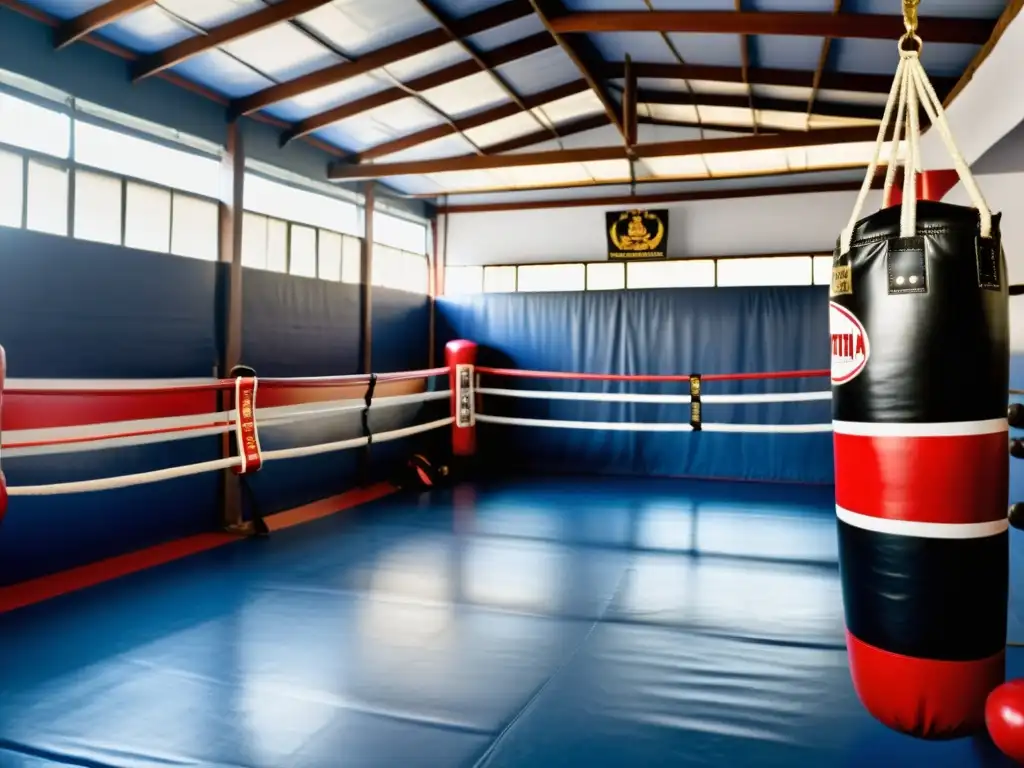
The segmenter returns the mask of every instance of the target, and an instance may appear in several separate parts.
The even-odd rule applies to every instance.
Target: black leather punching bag
[[[830,304],[836,494],[840,558],[849,658],[855,688],[864,706],[879,720],[897,730],[926,738],[950,738],[983,728],[985,696],[1003,681],[1008,587],[1008,540],[1006,508],[1008,492],[1007,423],[1009,344],[1006,273],[996,216],[991,238],[980,238],[978,210],[948,204],[918,201],[916,237],[900,238],[900,207],[887,208],[857,223],[849,252],[835,256]]]

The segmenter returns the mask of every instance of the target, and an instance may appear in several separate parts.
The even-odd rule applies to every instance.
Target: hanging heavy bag
[[[840,561],[849,661],[855,689],[866,710],[888,727],[923,738],[951,738],[984,728],[985,697],[1004,680],[1008,571],[1007,494],[1008,300],[999,229],[953,140],[939,100],[920,65],[920,39],[910,34],[918,50],[903,50],[872,161],[847,228],[843,231],[834,261],[830,303],[836,496]],[[943,138],[974,208],[916,200],[916,175],[920,171],[919,102]],[[893,184],[903,122],[907,127],[903,203],[857,221],[874,177],[893,109],[897,111],[885,195]]]

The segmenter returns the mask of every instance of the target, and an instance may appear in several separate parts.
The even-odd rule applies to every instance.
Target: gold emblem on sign
[[[623,212],[610,228],[609,235],[612,242],[618,251],[629,252],[642,252],[653,251],[659,248],[665,235],[665,226],[660,217],[648,211],[640,210],[632,210]]]
[[[849,295],[853,293],[852,284],[852,271],[850,265],[833,265],[832,272],[830,296]]]

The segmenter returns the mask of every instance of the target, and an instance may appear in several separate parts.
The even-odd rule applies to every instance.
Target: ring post
[[[0,522],[1,524],[7,510],[8,496],[6,481],[2,469],[2,464],[0,464]],[[0,345],[0,437],[2,437],[2,399],[5,376],[5,353],[3,347]]]
[[[474,392],[475,367],[478,347],[475,343],[465,340],[454,340],[447,343],[445,350],[446,362],[449,368],[451,399],[451,414],[454,419],[452,429],[452,445],[453,455],[459,457],[473,456],[476,452],[476,428]]]

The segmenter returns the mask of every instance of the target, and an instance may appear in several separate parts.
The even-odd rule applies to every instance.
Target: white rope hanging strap
[[[885,195],[891,190],[895,177],[895,165],[902,129],[906,127],[906,154],[903,198],[901,212],[901,237],[910,237],[916,235],[916,178],[921,169],[919,106],[923,106],[933,125],[940,135],[959,177],[979,215],[981,237],[991,237],[992,214],[963,156],[958,149],[947,121],[944,109],[920,61],[921,39],[914,35],[900,39],[900,60],[876,139],[875,150],[849,220],[840,237],[840,253],[845,255],[850,249],[854,228],[860,218],[875,176],[884,143],[894,112],[896,118],[893,124],[893,142],[885,182]],[[915,50],[904,50],[903,45],[908,38],[918,46]]]

